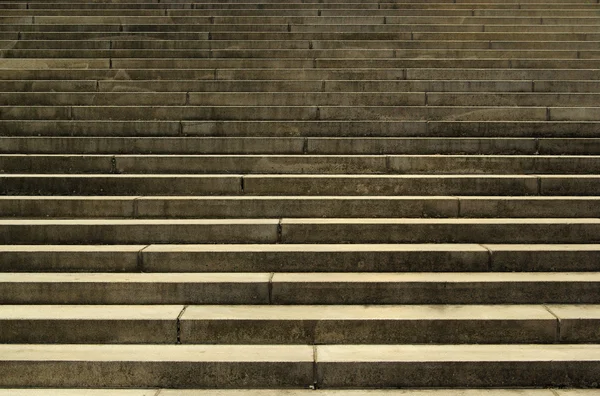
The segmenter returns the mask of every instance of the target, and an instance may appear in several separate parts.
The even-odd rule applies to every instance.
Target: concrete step
[[[308,196],[264,197],[233,196],[225,197],[137,197],[115,196],[111,197],[37,196],[1,196],[0,201],[0,217],[41,218],[51,217],[66,218],[275,218],[291,217],[298,218],[342,218],[349,217],[368,218],[455,217],[478,218],[500,217],[507,218],[538,217],[545,218],[587,218],[598,217],[600,198],[596,197],[410,197],[312,197]]]
[[[122,80],[118,81],[110,80],[0,80],[0,89],[5,92],[18,91],[22,94],[30,92],[145,92],[288,92],[453,92],[533,92],[534,88],[538,92],[588,92],[592,93],[600,87],[600,83],[592,81],[546,81],[508,80],[486,81],[423,80],[415,81],[381,80],[278,80],[226,80],[222,81],[198,80]]]
[[[494,243],[498,244],[513,243],[521,244],[558,243],[596,243],[600,238],[600,221],[596,218],[504,218],[482,219],[366,218],[306,218],[284,219],[43,219],[0,219],[0,244],[123,244],[180,243],[354,243]]]
[[[568,47],[570,51],[577,50],[600,50],[600,41],[534,41],[512,40],[497,41],[479,40],[446,40],[442,41],[430,40],[280,40],[259,40],[247,41],[225,40],[152,40],[142,37],[138,39],[125,37],[124,39],[108,40],[106,38],[83,41],[73,40],[10,40],[0,41],[0,48],[19,50],[43,50],[56,49],[57,51],[66,49],[75,50],[107,50],[111,49],[124,50],[176,50],[201,49],[205,50],[236,49],[247,49],[298,50],[313,49],[318,50],[363,49],[395,49],[396,56],[409,54],[406,50],[421,50],[427,55],[434,53],[433,50],[495,50],[494,55],[503,50],[520,50],[524,49],[537,50],[563,50]],[[591,36],[586,39],[591,40]]]
[[[600,156],[576,156],[508,155],[504,156],[488,155],[311,155],[269,155],[265,154],[243,155],[120,155],[6,154],[0,156],[0,172],[26,174],[83,174],[87,173],[98,174],[219,174],[241,173],[260,174],[394,174],[429,175],[436,174],[463,175],[486,174],[496,175],[533,174],[600,174]]]
[[[419,57],[428,58],[451,59],[457,63],[466,58],[485,59],[495,58],[497,59],[514,58],[522,61],[531,59],[542,63],[546,58],[551,62],[555,62],[560,59],[571,60],[580,60],[578,64],[584,63],[587,59],[591,62],[600,58],[600,51],[571,49],[567,50],[543,49],[537,50],[474,49],[428,49],[344,48],[312,49],[167,49],[73,49],[54,48],[50,49],[0,49],[0,54],[4,58],[112,58],[116,59],[116,65],[122,65],[119,59],[158,58],[183,58],[189,61],[197,60],[201,62],[203,58],[213,58],[217,60],[232,58],[250,58],[258,61],[270,59],[275,63],[277,58],[282,59],[294,58],[303,59],[311,59],[333,58],[339,61],[345,59],[384,59],[397,58],[397,61],[403,60],[415,62]]]
[[[0,80],[117,80],[113,83],[139,83],[131,80],[170,80],[177,79],[210,80],[259,80],[263,81],[282,80],[325,80],[326,84],[337,84],[337,80],[417,80],[404,82],[408,84],[423,84],[423,81],[438,80],[452,80],[469,81],[476,86],[487,81],[520,80],[539,81],[540,87],[554,82],[580,80],[589,83],[600,78],[600,71],[592,69],[574,69],[554,68],[544,69],[491,68],[471,68],[467,67],[459,69],[447,68],[392,68],[312,69],[287,68],[269,69],[238,69],[234,68],[180,69],[151,68],[131,69],[109,69],[107,64],[102,68],[94,68],[87,60],[64,62],[63,68],[55,65],[55,59],[46,59],[44,64],[49,68],[36,68],[36,60],[31,60],[20,69],[11,68],[8,64],[19,59],[2,59]],[[87,70],[84,66],[91,66]]]
[[[585,395],[592,396],[595,390],[553,389],[529,389],[525,391],[521,390],[497,389],[492,390],[486,389],[464,389],[458,390],[454,389],[420,390],[404,390],[368,390],[369,394],[375,396],[417,396],[421,395],[432,396],[446,395],[453,396],[471,396],[483,394],[494,396],[517,396],[525,393],[532,396],[550,396],[554,395],[563,396]],[[219,390],[219,396],[279,396],[283,393],[288,396],[308,396],[314,394],[314,390],[278,390],[256,389],[247,389],[245,390]],[[81,389],[39,389],[13,388],[11,389],[0,389],[0,396],[38,396],[42,395],[53,396],[80,396]],[[131,389],[127,390],[119,389],[85,389],[90,396],[155,396],[156,389]],[[215,390],[180,390],[159,389],[160,393],[166,396],[206,396],[216,394]],[[366,390],[319,390],[319,394],[323,396],[339,396],[343,395],[358,396],[364,396]]]
[[[439,306],[422,306],[189,306],[179,318],[181,343],[221,343],[230,344],[279,343],[302,344],[405,344],[438,343],[447,344],[480,343],[498,344],[505,343],[594,343],[598,341],[598,333],[595,327],[600,319],[600,309],[597,305],[527,306],[458,306],[446,305],[441,311]]]
[[[84,175],[14,174],[0,175],[2,193],[6,195],[208,195],[237,195],[243,193],[253,195],[322,195],[333,196],[338,195],[383,196],[404,195],[500,195],[504,196],[527,195],[587,195],[592,196],[599,195],[596,186],[599,177],[592,175],[535,176],[531,175],[347,175],[149,175],[100,175],[96,174]]]
[[[600,156],[594,156],[488,155],[344,155],[270,155],[264,154],[242,155],[99,155],[27,154],[5,154],[0,156],[0,172],[27,174],[87,173],[100,174],[104,173],[133,174],[222,174],[227,173],[278,174],[450,174],[470,175],[475,174],[509,175],[518,174],[600,174]]]
[[[0,117],[4,120],[47,120],[51,119],[62,120],[148,120],[185,121],[202,120],[246,121],[275,120],[288,121],[317,120],[330,121],[359,120],[450,121],[600,121],[600,107],[558,107],[536,106],[523,107],[507,106],[371,106],[332,106],[328,105],[312,106],[248,106],[236,105],[230,106],[166,105],[114,106],[108,105],[72,106],[58,105],[34,106],[0,105]]]
[[[592,243],[598,240],[596,236],[597,220],[591,219],[566,219],[559,219],[282,219],[280,224],[281,230],[281,242],[286,243],[452,243]]]
[[[276,154],[303,154],[306,143],[306,138],[231,138],[209,137],[166,137],[144,138],[126,137],[122,138],[108,137],[0,137],[0,153],[17,153],[21,152],[34,153],[70,153],[101,154],[129,153],[148,154],[154,153],[175,154],[263,154],[267,153]],[[533,143],[524,139],[514,142],[514,147],[511,152],[521,145],[533,149]],[[504,145],[501,140],[497,142],[490,140],[488,144],[491,148]],[[477,145],[477,139],[472,142],[465,141],[464,146]],[[593,148],[595,140],[591,139],[588,143]],[[462,146],[460,142],[455,142],[455,146]],[[487,143],[481,143],[481,148]]]
[[[269,273],[248,273],[144,274],[139,273],[123,274],[99,273],[90,274],[80,273],[50,273],[46,274],[2,273],[0,277],[0,287],[3,291],[2,304],[157,304],[269,304]],[[51,290],[52,296],[45,295]]]
[[[525,245],[471,244],[280,244],[175,245],[0,245],[0,271],[5,272],[160,272],[164,273],[183,272],[255,272],[259,271],[278,272],[343,272],[360,270],[370,272],[481,272],[492,271],[496,272],[515,271],[519,272],[594,271],[600,254],[600,246],[592,244],[529,244]]]
[[[315,58],[310,55],[305,58],[238,58],[232,57],[220,58],[116,58],[112,60],[107,58],[79,58],[75,60],[71,58],[3,58],[1,64],[3,69],[25,68],[29,69],[46,68],[96,69],[101,68],[107,69],[111,68],[118,69],[227,69],[263,69],[267,68],[290,69],[302,68],[307,69],[360,69],[421,68],[425,69],[437,67],[442,68],[527,69],[593,69],[598,67],[599,60],[595,59],[539,58],[515,58],[489,57],[481,59],[453,58],[381,58],[377,59],[365,58]],[[293,79],[306,78],[295,73]],[[494,74],[489,72],[484,79],[488,79]],[[221,76],[220,78],[227,79],[233,78]],[[541,79],[545,77],[539,76],[535,78]],[[72,74],[69,79],[73,78]]]
[[[57,137],[180,137],[181,135],[189,137],[257,137],[330,137],[457,137],[492,138],[501,137],[524,138],[540,137],[561,138],[598,138],[598,122],[590,121],[437,121],[368,120],[302,121],[255,121],[241,120],[235,121],[211,120],[199,121],[155,120],[151,121],[77,120],[48,120],[0,120],[0,135],[14,137],[36,136]]]
[[[100,137],[23,137],[0,137],[0,154],[17,154],[26,152],[32,154],[58,154],[62,153],[85,154],[304,154],[463,154],[536,154],[569,154],[569,150],[578,155],[600,154],[600,139],[519,138],[334,138],[270,137]]]
[[[561,306],[530,305],[526,306],[504,305],[485,306],[449,305],[440,310],[438,306],[233,306],[212,305],[204,306],[163,306],[49,305],[2,305],[0,311],[1,343],[32,344],[58,343],[75,344],[119,344],[123,343],[166,344],[376,344],[462,344],[469,343],[504,344],[598,342],[594,326],[600,319],[600,309],[597,305]]]
[[[185,306],[161,305],[140,306],[72,305],[0,305],[0,328],[3,334],[0,338],[2,343],[21,343],[34,344],[38,343],[61,344],[112,344],[116,343],[135,344],[174,344],[178,342],[178,317]]]
[[[275,304],[279,305],[384,304],[538,304],[542,303],[565,304],[598,304],[600,300],[599,286],[600,274],[596,272],[576,273],[555,272],[551,273],[440,273],[243,273],[155,273],[151,274],[81,273],[0,273],[0,301],[4,304],[217,304]]]
[[[0,365],[4,374],[0,383],[4,387],[34,386],[41,387],[167,387],[274,388],[303,388],[313,384],[313,348],[309,346],[237,346],[121,345],[37,345],[33,344],[25,345],[14,344],[0,347]],[[23,371],[29,372],[36,366],[31,375],[23,376]]]
[[[389,91],[384,95],[378,92],[251,92],[183,92],[0,92],[0,106],[45,105],[103,106],[110,105],[118,105],[127,106],[134,102],[140,105],[154,105],[231,106],[308,106],[312,105],[327,106],[489,106],[503,107],[508,106],[531,107],[540,106],[581,107],[593,107],[600,102],[600,93],[565,93],[549,92],[545,93],[453,92],[395,92]]]

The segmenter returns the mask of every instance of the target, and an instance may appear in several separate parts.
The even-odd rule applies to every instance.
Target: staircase
[[[199,0],[0,0],[0,396],[307,396],[313,394],[328,396],[597,396],[600,379],[600,4],[595,0]]]

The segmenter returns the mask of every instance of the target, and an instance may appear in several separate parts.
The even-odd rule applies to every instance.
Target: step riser
[[[160,320],[135,320],[0,320],[1,343],[20,343],[41,344],[45,343],[86,344],[173,344],[179,342],[183,344],[372,344],[411,344],[432,343],[461,344],[466,343],[517,344],[538,343],[543,344],[556,342],[556,320],[491,321],[399,320],[281,320],[181,320],[179,334],[176,321]],[[598,342],[598,338],[582,338],[580,342]],[[560,340],[567,343],[571,340]]]
[[[12,217],[103,218],[291,218],[415,218],[423,217],[444,218],[454,217],[479,218],[501,217],[508,218],[538,217],[543,218],[594,218],[600,214],[598,199],[570,199],[536,200],[520,199],[496,200],[492,199],[446,198],[384,199],[380,198],[350,199],[304,199],[300,197],[289,199],[220,199],[216,198],[204,199],[147,199],[143,198],[95,199],[52,199],[48,198],[38,199],[27,197],[3,197],[0,201],[0,216],[8,218]]]
[[[495,283],[483,282],[414,282],[410,283],[396,282],[383,283],[365,282],[346,283],[326,282],[292,282],[278,281],[277,273],[272,283],[202,283],[134,283],[98,282],[72,283],[64,282],[44,283],[38,282],[0,283],[1,304],[234,304],[265,304],[290,305],[333,304],[538,304],[542,302],[558,304],[600,304],[599,282],[516,282],[504,281]]]
[[[174,356],[173,361],[159,362],[50,362],[1,362],[0,369],[4,374],[0,386],[7,387],[75,387],[142,388],[146,387],[191,388],[305,388],[313,383],[313,362],[307,362],[178,362]]]
[[[313,245],[298,245],[283,251],[273,251],[273,246],[265,245],[260,250],[247,250],[245,245],[232,245],[225,251],[211,249],[212,245],[197,247],[179,246],[172,250],[157,246],[132,246],[127,249],[112,248],[107,251],[98,251],[98,246],[84,247],[74,252],[70,246],[40,248],[36,250],[2,250],[0,271],[21,272],[139,272],[249,272],[343,272],[357,270],[372,272],[481,272],[526,271],[595,271],[600,254],[597,245],[591,248],[587,245],[574,245],[575,249],[552,249],[555,245],[544,245],[520,250],[518,245],[487,245],[447,245],[446,249],[432,250],[432,245],[413,245],[413,249],[394,251],[383,245],[375,245],[372,249],[343,251],[335,245],[326,247],[320,251],[312,251]]]

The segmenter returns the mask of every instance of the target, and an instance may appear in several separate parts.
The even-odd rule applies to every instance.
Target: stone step
[[[600,274],[596,272],[576,273],[555,272],[551,273],[440,273],[254,273],[134,273],[126,274],[104,273],[0,273],[0,301],[4,304],[142,304],[274,304],[278,305],[391,304],[598,304],[600,300]]]
[[[0,387],[32,386],[37,387],[157,387],[161,386],[176,388],[184,387],[257,388],[305,388],[314,383],[313,362],[313,346],[230,346],[206,345],[202,346],[158,345],[24,345],[15,344],[0,346],[0,366],[4,374],[0,380]],[[32,373],[24,377],[23,372]]]
[[[465,389],[409,390],[405,389],[399,390],[342,390],[321,390],[318,395],[327,396],[340,396],[344,395],[355,396],[364,396],[365,394],[375,396],[438,396],[442,395],[457,396],[472,396],[484,394],[491,396],[521,396],[525,391],[528,396],[582,396],[586,395],[592,396],[595,390],[553,389],[530,389],[524,390],[494,389]],[[42,389],[14,388],[10,389],[0,389],[0,396],[81,396],[81,389],[52,389],[48,388]],[[244,390],[219,390],[218,396],[281,396],[283,391],[286,396],[308,396],[314,394],[314,390],[278,390],[256,389],[246,389]],[[156,396],[156,389],[86,389],[86,394],[90,396]],[[215,390],[203,390],[199,389],[191,390],[179,390],[159,389],[160,393],[165,396],[207,396],[216,394]]]
[[[450,59],[457,61],[467,58],[485,59],[494,58],[513,58],[521,60],[535,60],[542,63],[546,58],[551,62],[555,62],[559,59],[590,61],[600,59],[600,51],[594,50],[560,49],[513,50],[495,49],[410,49],[364,48],[262,49],[119,49],[52,49],[0,49],[0,54],[4,58],[113,58],[117,59],[156,58],[184,58],[191,61],[204,58],[212,58],[222,61],[228,58],[248,58],[259,61],[265,59],[269,59],[273,62],[278,62],[277,58],[310,58],[335,58],[338,62],[344,59],[384,59],[395,58],[399,61],[405,59],[410,62],[416,60],[420,57],[429,58]],[[121,63],[115,62],[117,67]]]
[[[546,84],[577,83],[576,79],[590,84],[600,78],[600,71],[592,69],[528,69],[492,68],[488,69],[474,68],[455,69],[449,68],[429,68],[417,69],[413,68],[343,69],[301,69],[295,68],[281,69],[222,69],[122,69],[86,69],[82,68],[87,59],[62,66],[75,66],[75,68],[62,68],[36,69],[29,65],[22,69],[11,68],[8,64],[19,59],[3,59],[0,63],[1,70],[0,81],[11,80],[54,80],[59,83],[63,80],[119,80],[112,83],[142,83],[142,81],[155,80],[196,80],[200,83],[225,83],[229,81],[249,80],[272,81],[325,80],[326,85],[337,84],[337,80],[365,81],[398,80],[397,83],[422,84],[426,81],[452,81],[456,84],[467,81],[475,85],[507,80],[524,80],[538,82],[542,87]],[[47,59],[47,66],[55,63],[55,59]]]
[[[280,223],[281,235],[279,241],[283,243],[447,243],[591,243],[597,242],[596,227],[600,231],[599,222],[594,219],[569,219],[565,218],[555,219],[426,219],[391,219],[282,219]]]
[[[83,174],[87,173],[98,174],[228,174],[232,173],[269,174],[408,174],[416,175],[447,174],[471,175],[476,174],[508,175],[521,174],[600,174],[600,156],[496,155],[284,155],[257,154],[231,155],[218,154],[206,155],[90,155],[56,154],[2,154],[0,158],[0,172],[26,174]]]
[[[493,244],[308,244],[176,245],[0,245],[0,271],[5,272],[157,272],[161,273],[186,272],[255,272],[259,271],[278,272],[343,272],[361,270],[369,272],[485,272],[490,271],[499,272],[514,271],[519,272],[594,271],[600,254],[600,245],[588,244],[511,244],[507,245]]]
[[[59,154],[63,153],[80,154],[305,154],[422,154],[442,154],[449,155],[467,154],[506,155],[510,154],[533,155],[600,155],[600,139],[596,138],[426,138],[412,137],[406,138],[372,137],[339,138],[299,137],[147,137],[71,137],[14,136],[0,138],[0,154],[19,154],[25,152],[32,154]]]
[[[438,306],[417,305],[377,306],[235,306],[212,305],[204,306],[59,305],[2,305],[0,309],[0,341],[4,344],[119,344],[123,343],[132,344],[310,344],[464,344],[468,343],[497,344],[514,344],[591,343],[599,341],[595,326],[600,320],[600,309],[598,305],[559,306],[525,305],[495,305],[491,306],[449,305],[440,310]]]
[[[311,80],[224,80],[220,81],[206,80],[60,80],[44,80],[25,79],[21,80],[0,80],[0,89],[4,92],[18,92],[22,95],[31,92],[173,92],[336,92],[492,92],[533,92],[534,88],[538,92],[595,92],[600,86],[599,82],[582,80],[545,81],[521,80],[490,80],[486,81],[446,80]]]
[[[32,154],[59,154],[63,153],[82,154],[304,154],[462,154],[560,154],[576,154],[580,155],[600,154],[600,139],[586,138],[563,139],[557,138],[369,138],[362,137],[348,138],[259,137],[66,137],[54,136],[48,137],[36,136],[29,137],[14,136],[0,138],[0,154],[17,154],[26,152]]]
[[[428,56],[435,50],[462,50],[466,52],[476,50],[494,50],[494,55],[504,50],[550,50],[561,51],[569,47],[569,51],[578,50],[600,50],[600,41],[519,41],[450,40],[446,41],[426,40],[287,40],[251,40],[247,41],[225,40],[150,40],[145,38],[135,39],[129,38],[116,40],[94,39],[86,41],[68,40],[8,40],[0,41],[0,47],[7,50],[36,51],[55,49],[59,50],[111,50],[143,50],[182,50],[197,49],[217,51],[223,49],[231,50],[240,49],[302,50],[311,49],[318,50],[365,49],[396,49],[395,56],[406,55],[408,50],[421,50]],[[121,52],[114,51],[107,54],[115,56]],[[317,50],[312,52],[320,54]]]
[[[90,3],[79,3],[72,7],[73,12],[92,10],[98,13],[108,10],[121,9],[142,11],[161,8],[183,10],[193,12],[199,12],[196,10],[220,10],[224,9],[233,10],[241,9],[248,10],[294,9],[349,10],[370,9],[368,10],[387,9],[391,11],[402,10],[466,10],[492,9],[497,10],[542,10],[565,9],[575,10],[586,9],[594,10],[598,8],[595,3],[584,3],[570,2],[561,4],[551,3],[520,4],[516,3],[502,3],[498,2],[490,3],[472,1],[468,3],[458,3],[450,4],[444,1],[423,3],[395,2],[389,2],[379,3],[375,2],[361,3],[356,2],[340,3],[326,3],[314,1],[310,2],[247,2],[225,3],[212,2],[200,3],[181,3],[177,4],[137,3],[130,4],[124,3],[109,4],[105,3],[100,6]],[[36,3],[28,3],[30,10],[42,15],[63,8],[64,3],[54,2],[51,6],[47,3],[34,2]],[[62,15],[71,15],[67,13]]]
[[[132,102],[141,105],[162,105],[223,106],[308,106],[312,105],[325,106],[444,106],[448,107],[467,106],[509,106],[530,107],[535,106],[592,107],[600,103],[600,93],[545,92],[541,93],[469,92],[395,92],[389,91],[384,95],[379,92],[296,92],[291,90],[286,92],[107,92],[0,92],[0,106],[44,105],[48,106],[63,105],[85,106],[100,105],[98,106],[115,105],[129,106]],[[530,89],[533,83],[529,83]]]
[[[596,186],[599,177],[592,175],[535,176],[531,175],[264,175],[109,175],[84,175],[0,174],[1,192],[6,195],[216,195],[235,195],[243,193],[253,195],[355,195],[370,196],[383,195],[387,196],[400,195],[532,195],[599,195]]]
[[[42,219],[0,219],[0,244],[126,244],[161,243],[340,243],[514,243],[525,244],[554,243],[596,243],[600,238],[600,221],[596,218],[513,218],[476,219],[468,218],[451,219],[403,218],[285,218],[281,219]]]
[[[12,105],[2,105],[0,109],[0,118],[4,120],[109,120],[140,120],[191,121],[195,120],[228,121],[313,121],[382,120],[415,121],[548,121],[600,121],[600,107],[586,107],[510,106],[493,106],[489,105],[475,106],[393,106],[361,105],[337,106],[333,105],[305,106],[271,106],[267,105],[251,106],[235,105],[229,106],[211,105],[207,106],[191,105],[142,105],[138,106],[92,105],[86,106],[72,105],[32,105],[28,106]]]
[[[310,346],[191,346],[73,345],[68,347],[56,345],[17,345],[2,346],[2,365],[7,374],[1,383],[6,386],[23,386],[31,383],[37,386],[79,386],[83,384],[108,387],[122,386],[135,387],[149,386],[192,387],[301,387],[316,386],[328,388],[339,384],[358,386],[397,386],[426,385],[467,386],[471,384],[481,386],[507,385],[544,386],[585,386],[593,382],[593,372],[597,365],[598,347],[591,345],[502,345],[376,346],[319,346],[315,348],[318,357],[316,363]],[[24,384],[22,370],[32,372],[30,382]],[[454,372],[449,367],[457,367],[462,375],[440,373]],[[433,367],[431,374],[423,375],[423,367]],[[574,367],[578,369],[576,376],[565,376]],[[166,394],[189,394],[179,390]],[[397,377],[398,371],[406,372],[406,376]],[[194,375],[198,372],[207,373],[202,376]],[[497,374],[489,377],[490,370]],[[573,394],[563,390],[561,394]],[[540,393],[552,391],[536,390]]]
[[[356,58],[332,58],[314,59],[310,57],[301,59],[293,58],[167,58],[160,59],[154,58],[117,58],[113,60],[105,58],[80,58],[76,59],[64,58],[3,58],[0,64],[1,69],[23,68],[27,69],[54,68],[90,69],[105,68],[126,69],[189,69],[208,68],[214,79],[214,69],[237,69],[243,68],[256,69],[291,69],[302,68],[315,69],[308,73],[321,72],[316,69],[347,69],[346,73],[357,73],[352,69],[429,68],[437,66],[441,68],[525,69],[593,69],[598,67],[599,61],[595,59],[554,59],[488,58],[482,59],[450,58],[384,58],[378,59]],[[218,78],[223,79],[235,79],[224,73]],[[292,74],[294,79],[305,78],[297,74]],[[494,74],[489,71],[484,79],[488,79]],[[252,74],[255,74],[255,70],[246,70]],[[545,78],[539,75],[538,79]],[[565,79],[564,75],[559,79]],[[73,78],[72,74],[69,79]]]
[[[474,343],[505,344],[518,343],[594,343],[598,341],[596,326],[600,317],[600,308],[596,305],[498,306],[445,306],[442,310],[437,306],[422,306],[188,306],[179,318],[181,343],[214,343],[237,344],[274,343],[307,344],[411,344],[432,343],[451,344]]]
[[[435,121],[346,120],[324,121],[251,121],[244,120],[234,121],[213,120],[199,121],[156,121],[72,120],[47,120],[0,120],[0,135],[14,137],[91,137],[181,137],[212,137],[216,136],[229,137],[327,137],[331,138],[348,137],[356,138],[361,137],[452,137],[495,138],[499,137],[522,138],[542,137],[557,138],[598,138],[598,122],[586,121]]]
[[[557,218],[565,217],[576,218],[587,218],[598,217],[600,198],[596,197],[410,197],[308,197],[304,196],[266,197],[131,197],[18,196],[1,196],[0,201],[0,217],[41,218],[51,217],[66,218],[271,218],[293,217],[298,218],[349,218],[442,217],[488,218],[493,217],[513,218],[532,217]]]
[[[595,175],[446,175],[196,175],[164,175],[100,175],[96,174],[84,175],[15,174],[1,175],[1,192],[6,195],[192,195],[234,195],[243,193],[251,195],[294,195],[361,196],[428,195],[489,195],[506,196],[529,195],[568,196],[598,196],[597,184],[599,177]]]

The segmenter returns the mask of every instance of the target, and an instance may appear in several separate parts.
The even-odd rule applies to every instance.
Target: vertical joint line
[[[319,389],[318,388],[319,384],[318,383],[318,372],[317,368],[318,352],[317,345],[313,345],[313,390]]]
[[[546,121],[551,121],[551,114],[550,107],[546,107]]]
[[[185,99],[185,104],[186,106],[190,104],[190,92],[186,92]]]
[[[112,69],[113,67],[113,65],[112,58],[109,58],[109,69]]]
[[[482,244],[479,244],[479,246],[486,250],[488,254],[487,255],[487,266],[488,272],[491,272],[492,271],[493,263],[493,253],[491,249],[486,245]]]
[[[182,316],[185,312],[188,307],[188,305],[185,305],[179,314],[176,320],[176,344],[181,344],[181,318]]]
[[[96,92],[99,92],[100,88],[99,90],[99,80],[95,80],[95,86]]]
[[[535,80],[532,80],[531,83],[531,92],[535,92]]]
[[[383,19],[383,23],[384,25],[387,24],[387,16],[384,16]]]
[[[132,217],[135,218],[133,219],[138,218],[139,214],[138,200],[142,197],[137,196],[139,197],[134,197],[132,203]]]
[[[537,181],[537,195],[540,196],[542,195],[542,180],[540,176],[537,176],[536,183]]]
[[[325,92],[326,90],[326,82],[327,81],[323,80],[321,82],[321,92]]]
[[[183,123],[184,122],[180,121],[178,123],[178,134],[179,136],[183,136],[184,135],[183,130]]]
[[[269,305],[272,305],[273,303],[273,278],[275,273],[273,272],[271,272],[269,276],[268,285],[267,284],[268,294],[268,301]]]
[[[311,39],[308,43],[308,48],[312,50],[313,48],[314,50],[314,45],[312,40]]]
[[[319,120],[320,120],[321,115],[320,114],[320,108],[318,105],[316,108],[316,112],[315,116],[316,118],[314,119]]]
[[[555,341],[556,343],[560,343],[561,337],[561,323],[560,319],[548,306],[544,304],[543,306],[546,311],[553,316],[556,320],[556,336]]]
[[[137,268],[138,272],[142,273],[146,272],[145,270],[144,255],[144,251],[152,245],[149,244],[140,249],[137,254]]]
[[[240,183],[241,193],[243,194],[245,190],[245,177],[243,174],[240,179]]]
[[[424,95],[424,105],[427,106],[428,106],[428,92],[425,92]]]
[[[535,152],[534,153],[535,155],[539,155],[540,153],[541,143],[540,138],[536,137],[534,139],[534,148]]]
[[[318,17],[322,16],[321,9],[318,9],[317,16],[320,16]]]
[[[117,174],[117,169],[116,158],[115,156],[111,156],[110,173],[113,174]]]
[[[460,197],[458,196],[456,197],[457,203],[457,216],[458,218],[462,217],[462,201]]]
[[[306,136],[303,140],[303,146],[302,150],[303,154],[308,154],[309,149],[308,148],[308,144],[309,142],[307,137]]]
[[[277,243],[282,243],[282,238],[283,240],[282,233],[282,219],[280,218],[277,225]]]

